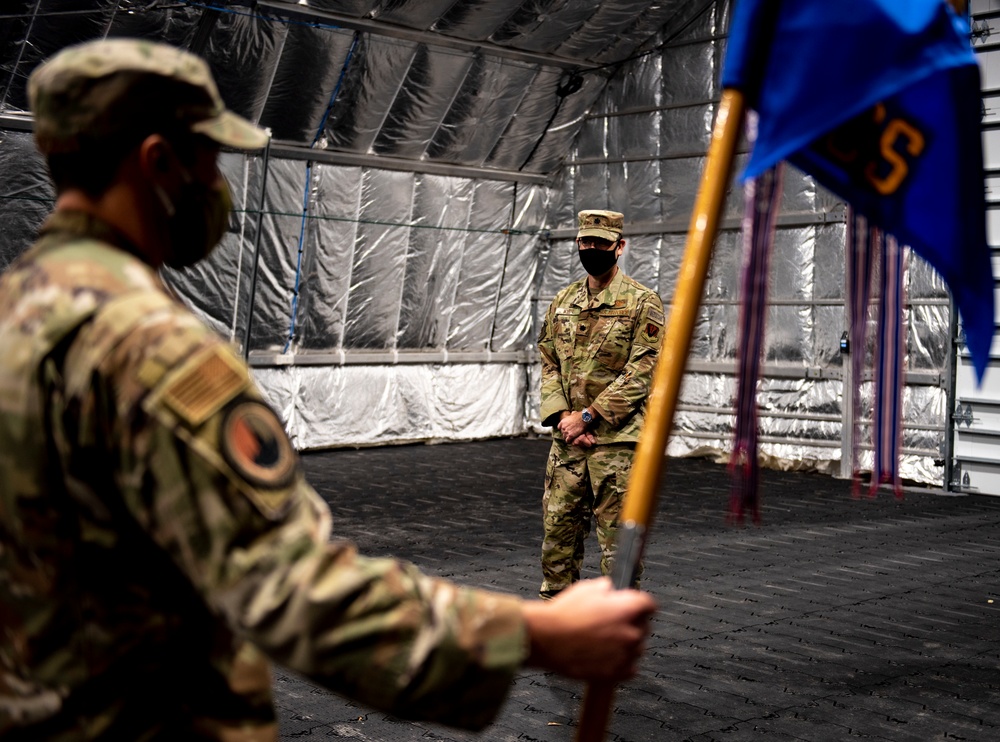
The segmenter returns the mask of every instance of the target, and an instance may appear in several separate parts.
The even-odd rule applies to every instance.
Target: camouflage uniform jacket
[[[0,277],[0,736],[5,740],[277,739],[266,655],[330,688],[390,713],[476,728],[492,719],[528,649],[518,599],[457,587],[395,560],[363,558],[350,544],[330,542],[330,511],[306,482],[279,419],[262,400],[240,358],[165,290],[154,270],[128,252],[108,226],[78,213],[59,212],[48,219],[39,241]]]
[[[590,405],[601,417],[593,432],[598,444],[636,442],[641,430],[646,401],[661,340],[664,320],[662,304],[657,294],[627,276],[619,269],[609,284],[591,299],[585,277],[559,292],[548,309],[538,342],[542,366],[540,417],[544,425],[553,425],[553,436],[561,440],[561,434],[555,426],[562,411],[578,411]]]

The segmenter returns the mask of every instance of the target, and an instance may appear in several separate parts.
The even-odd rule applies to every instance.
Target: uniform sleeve
[[[656,293],[648,292],[637,306],[637,320],[634,325],[628,359],[619,376],[597,396],[592,405],[604,420],[608,421],[612,428],[619,428],[643,405],[650,391],[653,372],[662,340],[664,320],[662,304]]]
[[[555,343],[555,309],[558,301],[558,297],[549,307],[539,335],[538,344],[541,360],[541,379],[540,418],[543,426],[555,426],[562,411],[571,411],[571,407],[566,397],[562,377],[560,360],[556,352]]]
[[[186,318],[150,319],[106,357],[99,376],[116,401],[112,435],[116,442],[121,493],[129,515],[169,556],[200,594],[209,609],[274,660],[360,702],[403,717],[423,718],[474,729],[489,723],[502,704],[513,675],[527,655],[527,639],[518,598],[464,588],[424,575],[412,565],[393,560],[364,558],[351,544],[330,542],[330,511],[303,478],[297,457],[278,418],[253,385],[245,365],[221,341]]]

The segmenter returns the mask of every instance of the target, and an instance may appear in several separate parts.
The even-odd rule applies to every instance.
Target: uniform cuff
[[[558,415],[564,411],[572,411],[564,399],[559,398],[543,403],[540,410],[540,417],[543,426],[553,427],[558,423],[558,419],[552,422],[551,418]]]
[[[605,422],[613,429],[617,429],[620,423],[608,409],[596,400],[590,404],[591,409]]]
[[[471,661],[459,682],[453,685],[447,701],[448,708],[430,717],[458,727],[479,730],[492,722],[504,704],[516,673],[528,659],[530,647],[527,629],[522,610],[523,601],[516,597],[469,589],[470,596],[476,607],[474,625],[475,638],[473,647],[468,647]]]

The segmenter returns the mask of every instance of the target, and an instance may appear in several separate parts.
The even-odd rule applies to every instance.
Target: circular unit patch
[[[276,414],[266,405],[258,401],[244,401],[233,406],[225,413],[221,429],[221,450],[227,461],[237,474],[253,485],[264,488],[281,488],[290,485],[294,479],[297,466],[295,453]]]

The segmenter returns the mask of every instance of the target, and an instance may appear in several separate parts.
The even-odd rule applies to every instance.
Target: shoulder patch
[[[224,406],[248,385],[247,373],[224,348],[217,346],[170,383],[164,392],[163,402],[191,426],[199,425]]]
[[[659,310],[654,307],[650,307],[647,314],[648,318],[652,321],[662,325],[664,324],[665,320],[664,314]]]
[[[255,487],[271,490],[286,488],[293,483],[297,469],[297,458],[280,420],[270,407],[258,400],[242,400],[232,406],[224,413],[220,429],[220,449],[224,457],[236,474]],[[270,509],[280,510],[289,493],[284,492],[278,502],[268,503]]]

